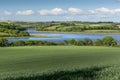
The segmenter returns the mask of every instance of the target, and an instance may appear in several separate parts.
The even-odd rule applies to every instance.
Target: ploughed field
[[[30,47],[14,47],[0,48],[0,80],[120,80],[120,69],[119,65],[120,61],[120,48],[106,47],[92,47],[86,46],[88,47],[70,46],[34,46]]]

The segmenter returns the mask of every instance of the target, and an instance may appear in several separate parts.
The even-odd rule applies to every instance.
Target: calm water
[[[54,38],[37,38],[33,37],[25,38],[8,38],[9,42],[13,42],[19,40],[24,40],[22,41],[31,40],[40,40],[45,41],[56,42],[66,40],[73,39],[73,38],[77,40],[81,40],[85,38],[88,38],[93,40],[97,39],[101,39],[105,36],[111,36],[117,40],[120,41],[120,34],[71,34],[57,33],[41,32],[37,32],[33,29],[29,30],[26,30],[31,34],[39,35],[43,36],[47,36],[56,37]]]

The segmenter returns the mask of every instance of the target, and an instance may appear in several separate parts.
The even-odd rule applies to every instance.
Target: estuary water
[[[12,38],[8,38],[9,43],[10,42],[13,42],[19,40],[27,41],[28,40],[39,40],[43,41],[56,42],[61,42],[65,40],[73,39],[80,40],[87,38],[94,40],[97,39],[101,39],[105,36],[111,36],[118,41],[120,41],[120,34],[84,34],[70,33],[66,34],[68,33],[61,33],[47,32],[38,32],[34,29],[30,29],[26,30],[32,35],[41,36],[50,36],[45,38],[37,37],[24,37],[16,38],[18,37]]]

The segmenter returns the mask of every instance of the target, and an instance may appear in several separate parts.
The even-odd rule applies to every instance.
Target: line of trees
[[[65,40],[64,42],[60,42],[58,43],[54,42],[40,41],[33,40],[23,41],[21,40],[14,42],[9,43],[7,39],[6,38],[2,38],[1,36],[0,41],[0,47],[15,46],[51,46],[62,45],[66,46],[65,45],[69,46],[67,45],[76,46],[118,46],[118,44],[116,40],[110,36],[106,36],[102,39],[97,39],[93,41],[93,40],[86,38],[82,40],[77,40],[73,39],[69,40]]]
[[[102,39],[98,39],[94,40],[94,41],[88,38],[86,38],[83,40],[78,40],[78,41],[74,39],[69,40],[65,40],[66,45],[70,45],[81,46],[117,46],[118,44],[116,40],[110,36],[106,36]]]
[[[58,44],[53,42],[42,41],[30,40],[26,41],[18,40],[20,41],[12,42],[8,45],[13,46],[48,46],[52,45],[50,46],[55,45],[53,46],[58,45]],[[61,44],[59,44],[59,45],[60,45]]]
[[[65,45],[63,43],[59,43],[51,42],[43,41],[31,40],[25,41],[19,40],[15,42],[7,42],[9,41],[5,38],[0,37],[0,47],[4,47],[15,46],[50,46],[54,45],[52,46],[61,45]]]

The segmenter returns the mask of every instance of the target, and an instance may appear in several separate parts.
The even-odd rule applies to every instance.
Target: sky
[[[109,21],[120,22],[120,0],[0,0],[0,20],[9,20],[26,21],[92,21],[90,22],[97,21]]]

